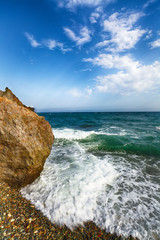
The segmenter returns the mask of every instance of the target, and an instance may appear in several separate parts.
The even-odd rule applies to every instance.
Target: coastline
[[[59,226],[54,223],[50,222],[47,217],[43,216],[43,214],[32,205],[31,202],[22,197],[18,190],[13,189],[4,183],[0,183],[0,197],[1,195],[0,202],[0,239],[6,240],[7,239],[13,240],[18,239],[30,240],[35,239],[44,239],[69,240],[73,239],[77,240],[80,239],[88,240],[92,239],[93,240],[99,239],[110,240],[122,240],[123,238],[114,234],[107,233],[103,230],[98,227],[92,222],[88,222],[81,226],[77,227],[72,231],[65,226]],[[125,240],[136,240],[135,238],[129,237]]]

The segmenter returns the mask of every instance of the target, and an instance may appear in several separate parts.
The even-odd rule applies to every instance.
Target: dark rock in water
[[[84,125],[80,125],[80,127],[85,129],[90,128],[92,128],[94,126],[90,124],[82,124]]]
[[[34,108],[32,107],[28,107],[23,104],[12,92],[8,87],[6,87],[4,92],[0,90],[0,97],[4,97],[8,99],[14,101],[12,102],[16,102],[19,106],[22,106],[32,111],[34,111]]]
[[[4,181],[13,187],[18,188],[26,185],[33,182],[40,174],[43,168],[46,159],[50,153],[52,146],[54,138],[50,124],[46,121],[44,117],[38,116],[35,112],[31,111],[24,105],[20,101],[8,88],[5,92],[0,91],[0,158],[0,180]]]

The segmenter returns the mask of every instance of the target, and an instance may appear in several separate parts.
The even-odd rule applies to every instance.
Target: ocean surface
[[[47,119],[52,126],[55,139],[51,153],[46,162],[44,168],[39,179],[21,190],[22,195],[28,199],[52,221],[61,224],[65,224],[71,228],[86,221],[91,220],[107,231],[115,232],[126,237],[130,235],[137,237],[141,240],[160,240],[160,113],[98,113],[43,113],[39,114]]]

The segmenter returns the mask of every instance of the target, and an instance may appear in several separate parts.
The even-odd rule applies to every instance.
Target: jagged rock
[[[25,106],[13,93],[8,87],[6,87],[4,92],[0,90],[0,97],[4,97],[8,99],[14,101],[12,102],[16,102],[19,106],[22,106],[32,111],[34,111],[34,108],[29,106],[30,107]]]
[[[46,159],[50,153],[52,146],[54,138],[52,132],[50,124],[46,121],[44,117],[38,116],[35,112],[31,111],[25,107],[23,105],[19,100],[20,99],[13,97],[16,95],[10,95],[10,90],[7,94],[8,98],[13,96],[12,100],[10,100],[5,97],[0,97],[0,180],[3,181],[16,188],[21,187],[33,182],[40,174]],[[14,99],[17,101],[11,101]],[[1,91],[0,93],[2,95],[3,95]]]

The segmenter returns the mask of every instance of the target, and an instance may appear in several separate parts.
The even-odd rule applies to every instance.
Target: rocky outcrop
[[[20,102],[18,98],[14,97],[10,100],[7,92],[7,98],[3,96],[3,92],[1,92],[0,103],[0,180],[6,182],[11,186],[16,188],[21,187],[33,182],[40,174],[43,168],[46,159],[50,153],[52,146],[54,138],[52,132],[50,124],[42,117],[38,116],[35,112],[31,111],[27,108]]]
[[[23,104],[13,93],[8,87],[6,87],[4,92],[0,90],[0,97],[4,97],[8,99],[14,101],[12,102],[16,102],[19,106],[22,106],[32,111],[34,111],[34,108],[32,107],[28,107]]]

